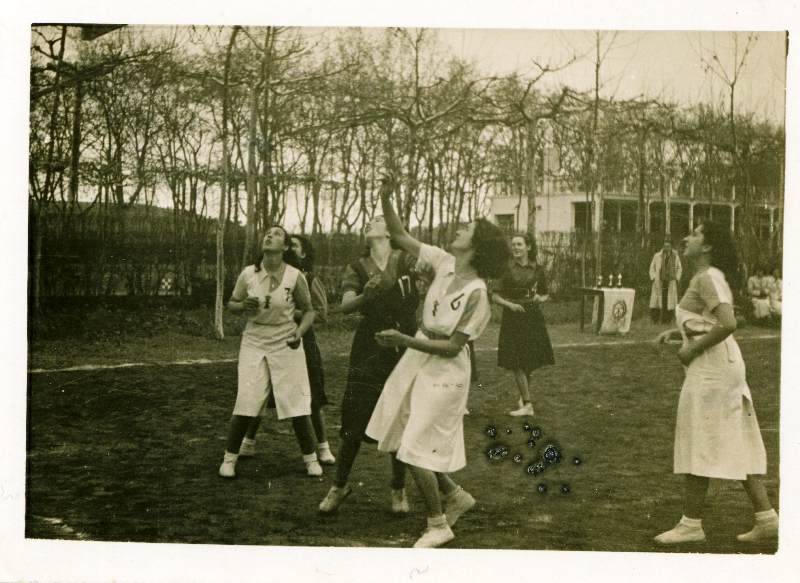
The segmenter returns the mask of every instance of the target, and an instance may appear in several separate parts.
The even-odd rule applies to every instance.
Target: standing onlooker
[[[737,328],[730,285],[737,287],[740,282],[740,266],[728,227],[707,222],[698,226],[686,239],[684,255],[695,273],[676,311],[678,329],[664,332],[657,338],[662,342],[679,334],[684,343],[677,355],[686,370],[678,405],[674,450],[674,473],[685,474],[684,516],[673,529],[657,536],[656,543],[673,544],[706,540],[701,521],[710,478],[740,480],[755,509],[755,525],[752,530],[737,537],[742,542],[754,542],[778,536],[778,515],[772,506],[762,479],[767,467],[766,453],[756,416],[740,349],[732,334]]]
[[[650,305],[651,318],[654,323],[667,323],[674,320],[674,312],[677,301],[677,283],[682,277],[682,268],[679,255],[673,248],[671,240],[667,237],[664,241],[662,250],[655,254],[650,266],[649,275],[652,282]]]
[[[511,249],[514,260],[509,270],[500,281],[499,290],[492,294],[492,302],[503,306],[498,348],[498,366],[513,372],[520,397],[519,409],[509,412],[511,416],[534,416],[530,393],[531,371],[555,363],[551,344],[539,303],[549,300],[548,284],[543,267],[537,263],[536,243],[528,233],[519,233],[511,239]]]
[[[262,256],[252,265],[247,266],[240,274],[228,305],[229,311],[247,316],[247,324],[242,336],[238,365],[238,389],[223,461],[219,471],[221,476],[231,478],[235,476],[235,467],[243,440],[251,423],[256,423],[270,392],[274,393],[279,419],[290,418],[302,452],[308,475],[317,476],[323,474],[314,447],[309,420],[311,409],[311,394],[303,347],[301,343],[303,334],[310,328],[316,315],[312,307],[307,283],[299,268],[288,264],[298,260],[290,248],[291,239],[283,227],[272,226],[262,240]],[[296,309],[303,313],[299,325],[294,319]]]

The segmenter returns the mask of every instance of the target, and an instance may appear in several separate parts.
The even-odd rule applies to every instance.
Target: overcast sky
[[[734,50],[731,32],[647,31],[621,31],[615,36],[609,32],[601,33],[601,52],[611,46],[601,66],[601,83],[603,96],[624,99],[639,95],[690,104],[701,102],[719,102],[721,93],[727,98],[728,88],[716,75],[703,69],[701,55],[716,65],[710,55],[715,47],[723,71],[733,73]],[[569,63],[577,55],[578,60],[547,78],[551,84],[562,83],[578,90],[588,90],[594,86],[594,33],[590,31],[451,29],[439,29],[438,34],[440,39],[449,46],[454,55],[474,61],[481,70],[496,74],[518,71],[536,72],[536,63],[555,67]],[[784,103],[786,48],[784,32],[758,32],[736,86],[736,100],[742,110],[779,123],[784,121]],[[739,39],[741,52],[748,36],[740,32]]]

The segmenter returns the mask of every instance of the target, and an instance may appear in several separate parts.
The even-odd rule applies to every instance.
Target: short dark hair
[[[702,223],[703,227],[703,244],[711,247],[710,260],[711,265],[722,271],[731,289],[738,289],[742,283],[742,267],[730,228],[709,220]]]
[[[508,264],[512,257],[511,251],[503,231],[497,226],[485,219],[480,218],[474,221],[475,225],[472,236],[472,246],[475,251],[470,263],[476,269],[478,276],[484,279],[491,278],[498,278],[503,275],[508,268]]]
[[[313,267],[315,256],[315,251],[311,240],[306,236],[298,234],[292,234],[290,237],[299,241],[301,245],[302,251],[305,255],[305,257],[298,257],[301,269],[305,272],[309,272]]]
[[[537,260],[537,245],[534,237],[530,233],[524,232],[516,232],[512,237],[512,239],[518,237],[522,238],[525,242],[526,246],[530,246],[530,250],[528,252],[528,260],[534,264]]]

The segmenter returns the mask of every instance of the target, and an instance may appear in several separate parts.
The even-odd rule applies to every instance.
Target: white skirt
[[[406,351],[387,380],[365,433],[377,441],[379,451],[397,452],[397,458],[410,465],[438,472],[452,472],[463,468],[466,464],[463,430],[463,415],[466,408],[470,379],[469,349],[467,344],[455,358],[445,358],[410,349]],[[417,332],[417,338],[426,338],[422,332]]]
[[[678,406],[674,455],[674,472],[714,478],[744,480],[749,475],[766,474],[766,453],[745,376],[745,367],[738,344],[731,336],[724,341],[710,348],[695,358],[687,368]]]
[[[311,393],[303,346],[293,349],[286,345],[276,350],[266,351],[243,342],[240,349],[238,365],[238,385],[237,398],[233,414],[245,416],[258,416],[269,394],[270,386],[274,394],[278,419],[309,415],[311,411]]]

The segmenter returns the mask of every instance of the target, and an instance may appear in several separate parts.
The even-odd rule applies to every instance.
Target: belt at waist
[[[450,336],[430,331],[423,326],[419,326],[419,331],[423,333],[428,339],[433,340],[449,340]]]

